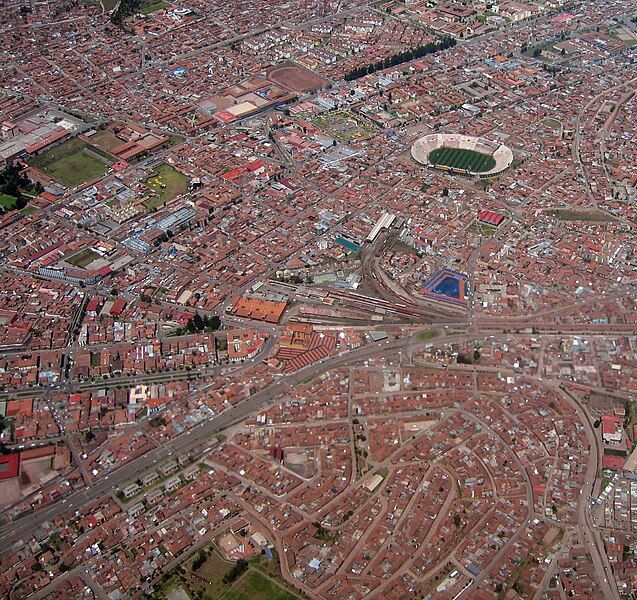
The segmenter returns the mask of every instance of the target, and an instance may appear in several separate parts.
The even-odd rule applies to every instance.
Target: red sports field
[[[299,93],[306,93],[314,91],[326,86],[329,82],[324,78],[305,68],[297,65],[291,62],[285,62],[269,70],[267,77],[269,80],[294,92]]]

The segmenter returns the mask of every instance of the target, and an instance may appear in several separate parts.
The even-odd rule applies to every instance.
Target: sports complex
[[[440,134],[427,134],[414,142],[411,149],[412,157],[419,163],[438,169],[454,173],[478,176],[482,178],[494,176],[506,170],[513,163],[513,153],[507,146],[487,139],[457,134]]]
[[[466,307],[467,303],[467,275],[457,272],[447,268],[443,268],[430,276],[424,283],[420,293],[424,296],[430,299],[446,303],[460,307]]]

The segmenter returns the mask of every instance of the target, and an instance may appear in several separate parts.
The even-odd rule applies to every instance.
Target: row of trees
[[[245,559],[239,559],[233,567],[223,578],[223,583],[232,583],[235,581],[248,570],[249,564]]]
[[[387,57],[374,63],[368,65],[355,68],[345,74],[344,79],[347,81],[352,81],[367,75],[411,61],[439,51],[447,49],[456,45],[456,40],[450,36],[446,36],[436,42],[431,42]]]

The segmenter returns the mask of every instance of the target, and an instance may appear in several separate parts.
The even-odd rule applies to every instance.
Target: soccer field
[[[50,149],[29,161],[34,166],[42,170],[68,187],[75,187],[105,174],[113,160],[107,154],[78,138],[74,138]]]
[[[465,170],[476,173],[482,173],[490,170],[494,168],[496,163],[492,156],[472,150],[457,148],[442,147],[434,150],[429,154],[428,159],[431,164],[448,166],[454,168]]]

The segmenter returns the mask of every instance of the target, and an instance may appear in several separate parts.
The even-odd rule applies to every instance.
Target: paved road
[[[595,433],[586,413],[578,398],[572,393],[562,386],[550,383],[557,393],[562,392],[564,397],[570,401],[585,429],[590,448],[590,455],[577,509],[578,513],[578,524],[587,542],[589,552],[599,580],[599,584],[605,599],[619,600],[619,594],[614,575],[598,529],[595,525],[591,513],[591,501],[593,489],[601,462],[601,454]]]
[[[402,347],[410,337],[366,346],[345,354],[322,361],[280,379],[224,412],[202,423],[165,444],[128,463],[111,474],[97,480],[59,501],[16,520],[0,528],[0,552],[4,552],[21,539],[25,539],[44,523],[64,514],[71,510],[76,510],[110,492],[116,487],[127,483],[137,478],[143,473],[173,456],[184,454],[211,441],[218,432],[245,418],[266,404],[275,396],[285,391],[287,386],[298,384],[327,370],[344,366],[354,361],[363,360]]]
[[[184,454],[211,443],[216,443],[215,434],[235,423],[244,419],[264,406],[274,397],[284,392],[288,386],[293,386],[310,379],[325,371],[411,347],[418,348],[429,342],[419,339],[419,331],[398,340],[387,340],[377,344],[371,344],[309,366],[291,375],[281,377],[270,385],[224,412],[207,420],[163,445],[128,463],[112,473],[89,484],[59,501],[16,520],[0,528],[0,552],[4,552],[20,540],[25,539],[44,523],[71,511],[77,510],[109,493],[116,487],[124,485],[137,478],[146,471],[177,455]],[[458,340],[469,337],[466,331],[448,335],[443,327],[439,327],[439,339]],[[504,339],[515,336],[501,333],[491,336]],[[599,564],[601,574],[606,572],[605,565]],[[590,524],[586,529],[591,530]]]

